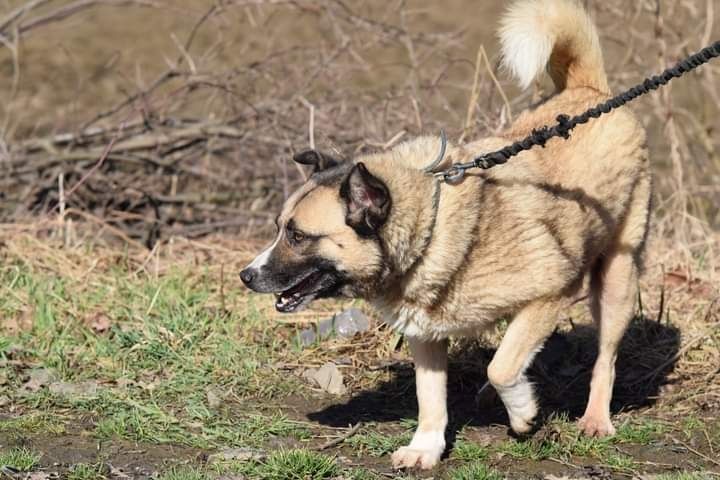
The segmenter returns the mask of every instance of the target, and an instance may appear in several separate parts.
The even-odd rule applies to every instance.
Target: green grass
[[[412,437],[412,431],[407,431],[401,434],[391,435],[372,430],[357,434],[348,440],[349,445],[359,454],[377,457],[390,454],[399,448],[409,443]]]
[[[21,472],[30,472],[38,463],[41,455],[23,447],[13,448],[7,451],[0,451],[0,466],[6,466]]]
[[[196,467],[174,467],[159,476],[157,480],[205,480],[209,478],[208,474],[202,470]]]
[[[584,435],[577,429],[576,425],[565,417],[559,416],[549,422],[550,431],[555,433],[546,438],[541,436],[522,441],[514,440],[507,441],[494,448],[499,453],[510,456],[511,458],[538,461],[550,459],[570,460],[574,457],[588,458],[599,461],[616,471],[626,473],[633,472],[636,467],[634,460],[629,456],[617,453],[612,445],[625,444],[647,445],[659,439],[667,430],[667,426],[659,422],[650,420],[639,423],[633,423],[627,422],[619,426],[615,436],[603,438],[591,438]]]
[[[340,473],[340,469],[336,462],[334,457],[327,456],[313,451],[301,449],[277,450],[264,460],[241,462],[228,462],[219,468],[218,472],[239,474],[241,477],[254,480],[321,480],[334,477]],[[175,478],[167,480],[201,480],[192,478]]]
[[[468,462],[487,459],[489,455],[489,450],[485,447],[461,438],[456,441],[452,449],[451,457],[458,460]]]
[[[104,474],[104,466],[100,463],[96,464],[78,463],[71,467],[66,476],[67,480],[100,480],[106,478]]]
[[[371,470],[364,468],[353,468],[342,472],[342,478],[349,480],[380,480],[382,477]]]
[[[605,455],[604,460],[605,464],[610,467],[614,470],[628,473],[633,472],[636,467],[635,461],[630,456],[622,454],[616,454],[613,453]]]
[[[613,441],[623,443],[632,443],[646,445],[659,439],[661,435],[667,431],[667,426],[657,421],[648,420],[641,423],[634,423],[626,422],[619,426]]]
[[[509,456],[515,459],[522,459],[536,461],[544,460],[548,458],[561,456],[564,452],[563,446],[559,443],[547,440],[536,441],[531,439],[526,441],[510,440],[504,442],[497,447],[498,452]]]
[[[480,462],[475,462],[450,470],[447,474],[446,478],[449,480],[502,480],[504,477],[497,471],[488,467],[484,464]]]
[[[21,435],[31,433],[42,433],[59,434],[65,431],[61,418],[57,416],[45,413],[30,413],[16,418],[0,419],[0,432],[12,435]]]
[[[673,473],[668,473],[655,476],[652,480],[709,480],[717,477],[717,475],[711,475],[701,472],[675,472]]]
[[[204,467],[174,467],[162,474],[159,480],[207,480],[228,472],[250,480],[343,478],[365,480],[384,478],[370,467],[342,469],[333,457],[302,448],[272,453],[277,444],[312,447],[321,440],[313,435],[329,433],[322,428],[290,419],[279,410],[285,395],[309,392],[296,377],[277,370],[276,363],[297,362],[297,356],[306,353],[293,348],[293,331],[272,323],[256,306],[268,300],[231,287],[225,290],[225,309],[220,309],[217,278],[203,268],[178,268],[156,277],[142,273],[122,258],[110,266],[93,270],[83,265],[86,276],[60,275],[61,269],[35,266],[20,258],[0,263],[0,318],[30,318],[31,328],[17,333],[0,329],[0,359],[13,359],[1,371],[0,395],[9,395],[24,415],[0,420],[0,434],[9,437],[62,433],[65,429],[74,432],[79,424],[100,442],[108,444],[118,439],[151,444],[176,444],[215,451],[229,447],[248,447],[270,454],[262,460],[230,462]],[[449,479],[496,479],[500,475],[483,462],[543,461],[550,458],[571,461],[582,457],[624,474],[633,474],[638,467],[631,457],[618,453],[615,444],[651,444],[662,438],[671,425],[635,418],[618,426],[617,436],[607,439],[585,438],[566,417],[558,416],[541,433],[526,441],[509,440],[486,446],[475,444],[459,434],[449,458],[454,468],[446,472]],[[383,432],[371,423],[344,442],[343,453],[356,459],[383,457],[378,463],[389,462],[388,455],[409,442],[417,422],[405,419]],[[46,387],[32,393],[23,388],[31,369],[49,369],[57,381],[76,383],[94,379],[100,386],[93,396],[53,395]],[[101,465],[78,464],[68,474],[69,480],[98,480],[106,475]],[[0,459],[18,470],[32,463],[33,453],[6,452]],[[705,428],[701,420],[691,417],[671,427],[689,438]],[[88,321],[100,315],[109,320],[109,330],[97,333]],[[222,399],[218,404],[207,401],[209,389]],[[74,420],[78,416],[95,421],[94,426]],[[717,440],[720,431],[709,429],[708,436]]]
[[[69,410],[96,418],[94,433],[100,439],[122,438],[138,442],[175,443],[202,448],[230,446],[259,445],[275,436],[286,436],[302,440],[311,436],[307,429],[279,415],[244,415],[232,410],[224,400],[217,409],[209,407],[206,395],[208,388],[230,394],[239,405],[247,398],[280,398],[303,387],[296,377],[278,374],[270,367],[276,359],[288,354],[290,342],[277,334],[255,307],[255,298],[242,291],[225,291],[226,311],[219,311],[217,304],[217,282],[201,269],[172,271],[158,278],[137,273],[130,266],[118,265],[81,280],[55,274],[52,270],[39,270],[19,258],[0,267],[0,314],[5,318],[31,316],[32,329],[10,335],[0,329],[0,359],[11,344],[19,348],[28,364],[51,370],[58,381],[77,382],[92,379],[103,385],[97,395],[87,398],[51,394],[45,387],[34,393],[23,391],[23,375],[8,375],[7,391],[20,392],[15,401],[50,414],[0,421],[0,431],[61,433],[63,424],[52,413]],[[109,319],[110,329],[98,334],[89,325],[99,314]],[[113,386],[121,380],[128,386]]]

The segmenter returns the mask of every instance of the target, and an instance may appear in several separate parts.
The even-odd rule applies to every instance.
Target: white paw
[[[602,437],[614,435],[616,431],[608,415],[604,414],[598,415],[586,413],[578,422],[578,425],[581,431],[586,435],[592,437]]]
[[[405,446],[400,448],[392,454],[392,461],[394,469],[411,468],[418,466],[423,469],[431,469],[438,463],[442,454],[442,451],[434,450],[426,450],[414,449],[409,446]]]
[[[444,432],[416,432],[410,445],[400,448],[392,454],[392,459],[393,467],[397,469],[406,468],[414,468],[418,466],[423,469],[431,469],[438,463],[445,449],[445,445]]]
[[[529,432],[532,428],[538,411],[537,403],[533,391],[532,384],[526,381],[521,381],[515,385],[508,387],[495,387],[502,400],[505,405],[510,421],[511,427],[516,433],[521,434]]]

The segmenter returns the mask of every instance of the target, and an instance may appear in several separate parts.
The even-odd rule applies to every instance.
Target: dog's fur
[[[420,424],[409,446],[400,448],[392,457],[395,467],[434,467],[445,450],[447,337],[476,334],[492,326],[498,318],[514,317],[486,373],[507,408],[513,430],[527,433],[537,412],[533,389],[524,372],[556,326],[559,313],[576,297],[586,275],[590,277],[590,307],[599,329],[599,353],[593,373],[589,403],[579,425],[586,434],[602,436],[614,433],[609,410],[618,345],[632,315],[650,208],[651,186],[644,131],[629,109],[620,109],[576,128],[569,140],[556,139],[513,158],[507,165],[468,175],[457,185],[441,184],[422,170],[440,151],[439,138],[420,137],[382,153],[364,155],[344,163],[318,152],[304,152],[296,160],[316,167],[309,181],[288,199],[278,219],[279,232],[275,242],[241,273],[244,282],[257,291],[280,292],[277,309],[290,312],[321,296],[348,296],[365,298],[380,311],[387,324],[404,333],[415,361]],[[586,12],[574,0],[522,0],[512,5],[503,18],[500,32],[505,65],[525,87],[547,66],[558,92],[536,108],[524,112],[503,136],[482,139],[462,146],[449,145],[443,167],[504,146],[530,133],[533,128],[552,123],[558,114],[577,114],[610,96],[597,34]]]

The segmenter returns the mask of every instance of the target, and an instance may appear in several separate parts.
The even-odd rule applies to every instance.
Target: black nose
[[[252,282],[256,275],[256,273],[253,269],[249,268],[246,268],[240,272],[240,277],[243,283],[247,286],[249,286]]]

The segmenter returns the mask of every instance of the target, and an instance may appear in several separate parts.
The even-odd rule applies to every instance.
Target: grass
[[[321,480],[334,477],[340,472],[340,468],[333,457],[321,454],[313,451],[302,449],[292,449],[288,450],[279,450],[274,452],[265,459],[245,462],[228,462],[223,465],[216,466],[216,470],[222,473],[231,473],[238,474],[245,478],[255,480]],[[167,480],[201,480],[195,478],[175,477]],[[363,479],[362,475],[356,478]],[[360,471],[354,472],[359,475]]]
[[[204,471],[196,467],[175,467],[165,472],[158,477],[158,480],[205,480],[210,476]]]
[[[412,429],[408,429],[401,433],[397,434],[387,434],[377,431],[375,425],[370,425],[366,429],[350,438],[348,442],[352,448],[367,455],[378,457],[390,454],[402,446],[407,445],[410,441],[413,433]]]
[[[666,425],[656,421],[648,420],[641,423],[626,422],[619,426],[615,436],[604,438],[590,438],[582,435],[573,423],[568,421],[566,417],[557,417],[550,422],[549,430],[555,434],[547,437],[532,438],[524,441],[512,440],[506,441],[497,448],[499,453],[507,455],[512,458],[538,461],[552,458],[566,460],[576,457],[589,458],[599,460],[616,471],[630,471],[635,466],[632,458],[626,455],[617,454],[612,446],[618,444],[625,444],[648,445],[657,440],[667,429]]]
[[[101,463],[94,464],[82,463],[78,463],[71,467],[66,476],[67,480],[100,480],[106,478],[104,465]]]
[[[350,439],[349,442],[353,449],[368,455],[377,457],[390,454],[402,446],[408,444],[412,436],[411,432],[398,435],[390,435],[372,431],[363,434],[357,435]]]
[[[618,427],[614,438],[617,442],[624,443],[632,443],[646,445],[659,439],[667,430],[667,426],[657,421],[651,420],[647,420],[641,423],[634,423],[626,422]]]
[[[37,465],[41,457],[41,455],[25,447],[18,447],[5,451],[0,451],[0,466],[6,466],[20,472],[29,472]]]
[[[51,414],[66,409],[97,417],[94,434],[101,439],[121,438],[156,443],[175,443],[202,448],[251,444],[258,445],[275,436],[288,436],[299,439],[308,438],[308,431],[280,414],[245,414],[231,411],[223,400],[216,408],[209,407],[206,392],[211,387],[238,400],[253,397],[281,397],[296,390],[297,382],[291,377],[278,375],[269,367],[277,352],[284,351],[288,342],[272,334],[254,304],[254,299],[228,292],[226,300],[235,306],[230,312],[221,311],[210,301],[213,294],[207,271],[200,271],[195,278],[189,278],[187,270],[173,270],[159,278],[135,274],[127,267],[117,265],[86,281],[79,280],[71,275],[58,275],[53,268],[37,270],[33,264],[17,259],[0,267],[0,284],[4,285],[0,303],[0,313],[6,317],[24,318],[29,328],[10,334],[0,329],[0,346],[19,348],[25,361],[50,371],[59,380],[72,383],[92,379],[104,385],[95,395],[86,398],[51,394],[46,387],[34,392],[24,392],[22,371],[12,371],[5,389],[20,403],[51,412],[47,415],[0,421],[0,431],[47,431],[58,434],[62,427]],[[90,326],[98,314],[106,317],[109,324],[107,331],[97,333]],[[246,332],[252,332],[253,342],[246,337]]]
[[[667,473],[658,475],[652,478],[655,480],[706,480],[716,478],[717,475],[710,475],[706,473],[702,472],[675,472],[673,473]]]
[[[43,433],[58,434],[63,433],[65,429],[62,423],[62,418],[56,415],[45,413],[31,413],[13,418],[0,419],[0,432],[8,434],[12,436],[22,435],[30,433]]]
[[[489,456],[489,452],[488,448],[481,446],[477,444],[461,438],[458,438],[455,443],[451,454],[452,458],[462,461],[470,462],[480,460],[485,460]]]
[[[0,438],[34,438],[58,434],[92,436],[99,445],[112,445],[121,439],[146,445],[177,444],[213,453],[229,447],[247,447],[267,455],[260,460],[230,461],[206,467],[178,466],[165,471],[161,480],[206,480],[228,472],[252,480],[280,478],[346,478],[356,480],[384,478],[374,463],[387,465],[389,454],[409,442],[417,421],[404,419],[376,425],[371,421],[335,449],[322,454],[311,449],[339,433],[317,423],[297,421],[293,402],[307,395],[310,408],[315,408],[309,387],[279,364],[314,365],[337,356],[337,351],[357,353],[340,338],[326,341],[331,348],[294,348],[295,328],[275,323],[265,309],[266,301],[237,288],[228,288],[219,296],[217,270],[180,264],[166,267],[157,275],[143,272],[123,253],[101,257],[105,266],[95,268],[68,250],[59,255],[31,257],[9,256],[0,263],[0,318],[24,323],[22,328],[6,328],[0,323],[0,358],[3,362],[0,395],[9,396],[17,416],[0,419]],[[633,474],[643,466],[614,447],[621,445],[661,446],[668,433],[714,439],[720,432],[702,419],[690,416],[672,424],[637,415],[618,425],[617,435],[609,439],[584,438],[568,418],[559,415],[528,441],[502,440],[483,445],[470,441],[461,429],[450,453],[450,469],[442,473],[449,479],[498,478],[498,471],[521,460],[537,463],[550,458],[572,463],[585,459],[621,474]],[[25,388],[30,371],[49,370],[52,380],[80,385],[92,379],[99,387],[92,395],[53,394],[46,384],[33,392]],[[378,380],[392,380],[392,373],[348,368],[348,378],[364,386],[356,390],[371,390]],[[71,480],[95,480],[106,476],[101,464],[78,464],[70,471]],[[363,338],[373,346],[368,355],[374,360],[386,353],[382,336]],[[412,380],[402,380],[393,392],[411,391]],[[100,332],[92,325],[99,317],[108,323]],[[341,457],[351,457],[351,468],[336,459]],[[411,470],[402,478],[417,478]]]
[[[474,462],[467,465],[462,466],[449,471],[446,478],[449,480],[502,480],[504,477],[497,471],[488,467],[484,464],[480,462]]]

